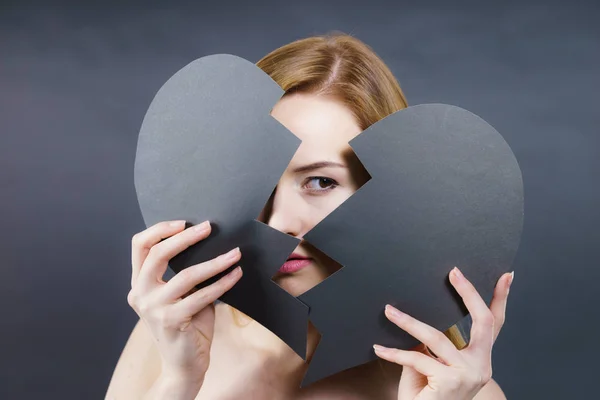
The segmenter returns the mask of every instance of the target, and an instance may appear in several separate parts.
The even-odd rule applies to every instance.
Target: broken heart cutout
[[[371,346],[376,343],[398,348],[411,348],[418,342],[385,319],[382,309],[389,303],[442,331],[448,329],[467,314],[446,275],[457,264],[485,299],[490,298],[498,278],[510,269],[520,241],[523,219],[523,186],[520,168],[508,144],[496,130],[476,115],[455,106],[435,104],[413,106],[383,118],[349,143],[372,178],[303,238],[344,267],[296,299],[271,279],[300,241],[256,220],[299,145],[299,140],[269,114],[284,91],[256,65],[236,56],[220,54],[201,58],[187,65],[165,83],[153,100],[141,126],[135,164],[135,185],[142,214],[147,227],[164,220],[184,219],[193,225],[209,219],[214,228],[210,237],[172,259],[169,266],[176,272],[240,245],[244,276],[221,300],[252,317],[287,343],[298,354],[306,359],[306,338],[309,317],[322,335],[303,382],[304,386],[348,368],[376,359]]]
[[[318,368],[309,368],[304,380],[307,384],[344,369],[376,359],[371,347],[375,343],[397,348],[411,349],[419,342],[386,320],[383,314],[385,304],[390,304],[441,331],[446,331],[467,314],[461,299],[449,283],[448,274],[457,265],[485,299],[490,299],[497,281],[503,273],[510,271],[519,244],[523,221],[523,188],[521,172],[511,149],[498,132],[483,120],[470,112],[454,106],[439,104],[428,104],[409,107],[380,120],[351,141],[350,145],[373,178],[303,238],[342,264],[344,268],[298,298],[310,307],[310,319],[323,336],[311,360]]]
[[[215,55],[196,60],[179,71],[165,83],[155,96],[144,118],[139,135],[135,166],[135,184],[139,203],[146,227],[165,220],[183,219],[194,225],[210,219],[213,230],[210,237],[181,253],[170,262],[170,268],[177,272],[192,265],[206,261],[239,246],[243,255],[240,264],[244,271],[243,277],[221,300],[250,316],[282,339],[298,354],[305,358],[308,323],[308,307],[285,291],[271,279],[297,246],[300,240],[276,230],[256,220],[300,143],[298,139],[270,115],[271,109],[283,94],[283,90],[266,74],[249,61],[230,55]],[[221,274],[201,285],[206,286],[219,278]]]

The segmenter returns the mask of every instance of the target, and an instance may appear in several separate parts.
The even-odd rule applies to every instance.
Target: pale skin
[[[374,345],[374,350],[381,360],[344,371],[303,389],[299,385],[308,365],[276,336],[246,316],[237,322],[228,305],[214,302],[244,275],[240,267],[208,287],[195,291],[196,285],[238,263],[242,256],[238,248],[207,262],[187,268],[167,282],[162,279],[169,259],[193,244],[207,238],[212,230],[209,222],[185,229],[185,221],[165,221],[136,234],[132,241],[132,287],[127,300],[140,317],[118,362],[106,395],[107,399],[312,399],[343,400],[376,399],[427,400],[506,399],[492,377],[491,360],[492,347],[504,322],[507,298],[512,275],[507,273],[499,279],[489,308],[457,267],[450,272],[449,279],[474,318],[470,344],[460,351],[439,331],[389,306],[382,305],[389,320],[419,340],[423,344],[412,350],[385,349]],[[264,221],[278,230],[300,238],[348,198],[369,178],[351,150],[347,142],[362,132],[350,110],[335,98],[313,94],[295,94],[281,98],[272,111],[272,116],[303,141],[278,183],[269,212],[261,214]],[[278,274],[274,280],[293,295],[298,295],[313,287],[340,267],[305,241],[294,251],[311,259],[308,267],[290,274]],[[308,339],[309,361],[318,339],[318,332],[311,326]],[[425,345],[437,356],[430,354]]]

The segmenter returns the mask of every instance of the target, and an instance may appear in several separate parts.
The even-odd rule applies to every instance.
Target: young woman
[[[308,365],[277,337],[245,315],[216,300],[239,280],[243,273],[239,267],[218,281],[198,291],[194,289],[197,284],[236,264],[242,256],[238,249],[201,264],[187,268],[167,282],[162,279],[170,259],[188,247],[208,237],[211,231],[209,221],[186,229],[184,221],[165,221],[136,234],[132,242],[132,287],[127,300],[140,317],[117,365],[107,393],[109,399],[328,399],[379,399],[424,400],[505,399],[503,393],[491,377],[491,358],[492,346],[503,323],[512,274],[506,274],[498,281],[490,308],[457,268],[450,273],[450,280],[468,308],[473,320],[470,344],[460,350],[445,334],[391,307],[386,307],[385,314],[394,323],[423,343],[410,351],[373,347],[381,360],[346,370],[303,389],[298,388]],[[262,217],[267,224],[283,232],[301,238],[367,181],[368,175],[348,145],[350,140],[378,120],[407,106],[403,93],[390,71],[368,46],[351,36],[337,34],[303,39],[279,48],[256,63],[284,89],[285,94],[272,110],[272,116],[303,141],[282,177]],[[274,279],[292,295],[299,295],[322,281],[339,267],[336,263],[305,242],[301,243]],[[318,332],[311,328],[308,339],[310,353],[316,348]]]

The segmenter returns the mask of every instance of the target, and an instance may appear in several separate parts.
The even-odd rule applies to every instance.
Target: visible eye
[[[312,192],[323,192],[331,190],[339,185],[335,180],[325,177],[308,177],[303,187],[304,188]]]

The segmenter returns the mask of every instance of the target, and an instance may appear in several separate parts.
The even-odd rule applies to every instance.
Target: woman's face
[[[300,239],[349,197],[370,178],[347,143],[362,131],[350,110],[335,98],[321,95],[299,93],[283,97],[272,110],[272,116],[303,141],[281,178],[263,217],[270,226]],[[294,253],[274,278],[277,283],[292,295],[297,296],[313,287],[340,268],[338,264],[306,242],[301,242]]]

